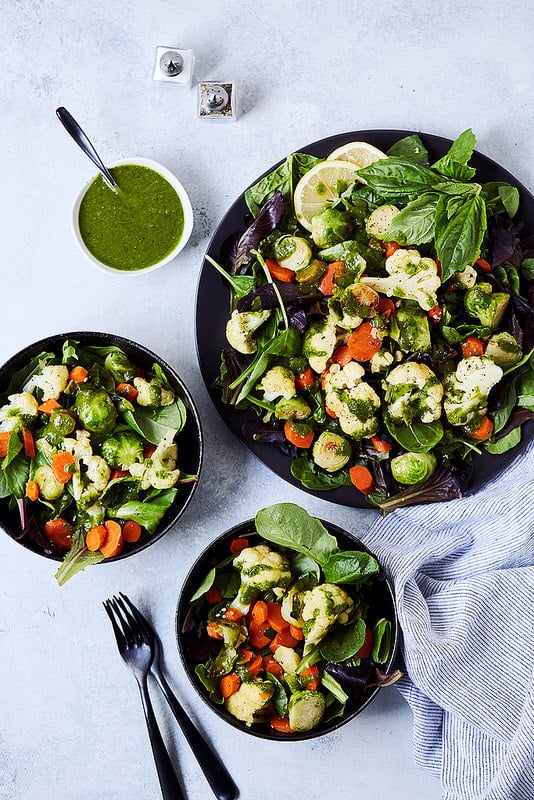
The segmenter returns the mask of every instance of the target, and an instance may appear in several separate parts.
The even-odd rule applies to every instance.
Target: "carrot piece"
[[[28,480],[26,484],[25,491],[26,496],[29,500],[34,501],[38,499],[40,491],[39,486],[37,482],[33,480]]]
[[[245,647],[241,647],[238,651],[239,657],[238,664],[244,664],[250,662],[254,654],[253,651]]]
[[[23,426],[22,431],[22,436],[25,455],[30,458],[34,458],[36,454],[35,444],[32,432]]]
[[[238,609],[234,607],[228,607],[225,611],[223,615],[224,619],[234,622],[238,622],[243,618],[243,613]]]
[[[314,438],[314,432],[308,424],[295,422],[291,420],[287,420],[284,425],[284,434],[287,440],[293,445],[298,448],[305,449],[309,448],[313,442]]]
[[[44,526],[44,532],[48,539],[54,544],[66,550],[70,549],[71,545],[72,531],[72,527],[64,518],[56,518],[46,522]]]
[[[326,273],[318,284],[318,288],[321,293],[326,296],[332,296],[336,282],[336,278],[341,277],[345,272],[345,265],[344,261],[340,260],[329,264]]]
[[[204,596],[206,600],[210,605],[214,605],[222,601],[222,595],[220,591],[216,586],[212,586],[205,594]]]
[[[0,457],[4,457],[8,454],[9,440],[12,432],[0,432]]]
[[[358,490],[364,494],[370,494],[374,488],[374,482],[373,475],[367,467],[361,465],[357,465],[349,468],[349,475],[351,482]]]
[[[298,641],[302,641],[304,638],[304,634],[301,628],[295,625],[291,624],[289,626],[289,631],[292,637]]]
[[[156,445],[149,443],[143,447],[143,456],[146,460],[147,459],[151,458],[156,449]]]
[[[475,266],[478,266],[483,272],[487,272],[491,271],[491,266],[489,262],[485,259],[484,258],[480,258],[475,261]]]
[[[249,627],[249,641],[251,646],[259,651],[271,644],[271,639],[264,634],[270,627],[268,621],[258,624],[251,620]]]
[[[248,671],[250,676],[254,677],[258,675],[263,669],[263,660],[261,655],[257,654],[252,657],[252,658],[248,665]]]
[[[107,535],[103,545],[100,548],[100,552],[107,558],[108,558],[118,555],[121,551],[123,547],[124,541],[122,529],[119,523],[114,520],[107,520],[105,524],[107,531]]]
[[[116,468],[112,470],[110,480],[113,480],[121,478],[130,476],[132,474],[127,470],[122,470]]]
[[[119,383],[116,387],[116,392],[123,397],[133,403],[134,403],[138,395],[138,391],[132,384],[126,383]]]
[[[471,335],[467,336],[462,345],[462,356],[465,358],[473,356],[479,356],[483,355],[485,348],[484,343],[477,336]]]
[[[379,350],[382,343],[382,339],[370,322],[364,321],[360,326],[353,331],[349,337],[348,342],[348,348],[353,359],[359,362],[369,361]]]
[[[59,483],[65,484],[71,479],[74,471],[75,458],[70,452],[61,452],[53,455],[51,466],[54,476]]]
[[[315,374],[312,369],[308,366],[303,372],[296,375],[295,378],[295,385],[297,389],[302,390],[308,389],[315,381]]]
[[[337,419],[337,414],[333,411],[329,407],[325,405],[325,411],[327,415],[334,419]]]
[[[274,652],[281,646],[293,648],[297,645],[298,641],[291,634],[288,629],[277,633],[270,643],[269,646],[272,652]]]
[[[352,357],[350,353],[349,348],[345,345],[341,345],[334,350],[332,357],[333,361],[338,364],[342,367],[346,365],[352,361]]]
[[[258,625],[268,621],[268,608],[267,604],[262,600],[257,600],[252,609],[252,619],[254,623]]]
[[[368,658],[371,654],[373,646],[373,639],[372,632],[370,628],[366,628],[365,638],[364,643],[357,653],[360,658]]]
[[[442,321],[443,315],[443,309],[439,304],[435,304],[427,313],[428,318],[434,323],[437,324]]]
[[[378,304],[378,315],[384,316],[388,319],[395,310],[396,308],[394,301],[389,298],[385,297],[380,297]]]
[[[78,383],[82,383],[87,379],[88,373],[87,369],[80,365],[77,365],[72,368],[69,373],[69,380]]]
[[[289,269],[283,267],[274,259],[269,258],[264,261],[271,276],[275,279],[285,283],[290,283],[295,281],[295,272]]]
[[[222,640],[223,638],[218,629],[217,623],[213,621],[209,621],[206,626],[206,630],[207,634],[210,638],[218,640]]]
[[[237,537],[231,541],[229,548],[232,554],[236,554],[240,552],[244,549],[248,548],[249,544],[248,538],[241,537]]]
[[[401,247],[397,242],[393,241],[387,243],[385,250],[386,258],[388,258],[396,252]]]
[[[478,440],[483,441],[487,439],[493,434],[494,424],[488,416],[484,416],[479,426],[475,430],[470,433],[471,438]]]
[[[140,538],[142,533],[142,528],[140,524],[136,521],[130,519],[125,522],[122,529],[123,536],[125,541],[129,543],[133,543],[138,542]]]
[[[105,541],[107,536],[107,528],[103,525],[93,526],[86,534],[86,548],[92,552],[95,552],[101,548]]]
[[[241,680],[239,676],[235,673],[231,673],[227,675],[220,679],[219,687],[221,694],[224,698],[228,698],[238,690],[241,684]]]
[[[377,452],[389,452],[392,448],[392,444],[381,439],[376,435],[371,436],[371,441],[374,447]]]
[[[315,663],[301,672],[301,677],[306,678],[310,678],[319,677],[320,673],[319,667]]]
[[[47,414],[51,414],[54,409],[61,408],[60,403],[56,399],[52,398],[47,400],[43,403],[38,406],[38,411],[40,411]]]
[[[262,660],[263,668],[266,672],[273,674],[276,678],[281,678],[283,674],[283,669],[279,663],[270,655],[265,655]]]
[[[267,604],[268,612],[268,621],[271,628],[277,632],[280,632],[289,629],[289,624],[283,617],[281,613],[281,605],[277,602],[271,602]]]
[[[320,679],[318,678],[313,678],[305,684],[305,689],[311,691],[315,691],[319,688],[320,684]]]
[[[293,732],[289,724],[289,721],[287,717],[282,717],[278,715],[275,715],[269,718],[269,723],[272,728],[277,731],[283,733],[291,733]]]

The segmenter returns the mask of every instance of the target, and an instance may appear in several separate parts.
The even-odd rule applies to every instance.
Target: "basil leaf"
[[[476,137],[471,129],[468,129],[460,134],[452,144],[447,154],[432,165],[433,169],[442,174],[460,181],[469,181],[476,173],[475,169],[467,166],[468,162],[472,156],[474,148],[476,145]]]
[[[366,626],[365,622],[361,617],[353,624],[339,627],[335,632],[328,635],[319,645],[319,651],[322,657],[327,661],[335,663],[344,661],[356,655],[365,642]]]
[[[478,257],[487,225],[486,211],[484,201],[478,194],[466,199],[446,221],[446,209],[444,209],[444,197],[440,198],[436,207],[435,240],[437,255],[442,267],[442,282],[446,282],[455,272],[461,271]]]
[[[403,138],[394,143],[387,151],[388,156],[398,157],[423,166],[429,166],[429,161],[428,152],[419,136],[415,134]]]
[[[391,651],[391,644],[392,626],[389,620],[382,618],[375,623],[372,632],[373,641],[372,658],[378,665],[386,662]]]
[[[340,551],[332,554],[322,566],[325,579],[328,583],[345,584],[357,584],[378,573],[380,568],[377,561],[371,554],[361,551]]]
[[[369,166],[359,170],[359,176],[384,199],[395,198],[410,198],[417,196],[431,188],[436,181],[436,175],[428,168],[401,158],[389,157],[377,161]]]
[[[495,182],[489,182],[482,185],[481,193],[486,203],[486,207],[489,213],[496,214],[505,211],[511,219],[517,213],[520,201],[520,196],[517,188],[505,182],[497,181]]]
[[[247,205],[252,214],[256,217],[261,206],[268,199],[277,191],[281,193],[285,201],[292,206],[293,198],[293,191],[296,183],[305,172],[324,159],[303,153],[295,153],[288,156],[284,162],[246,191],[244,197]]]
[[[394,217],[387,231],[386,236],[387,241],[393,240],[400,244],[420,244],[430,242],[434,237],[434,227],[435,211],[438,199],[438,194],[431,192],[424,192],[421,196],[412,201]]]
[[[337,541],[326,529],[320,520],[309,515],[303,508],[291,503],[278,503],[260,510],[255,517],[256,530],[261,537],[280,546],[287,547],[309,556],[318,563],[322,565],[338,548]]]

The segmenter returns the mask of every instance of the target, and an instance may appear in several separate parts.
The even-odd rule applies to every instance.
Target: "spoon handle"
[[[103,163],[100,157],[89,139],[75,119],[65,107],[60,107],[56,109],[56,114],[70,135],[83,151],[93,162],[102,173],[106,181],[112,189],[116,189],[117,183],[109,171]]]

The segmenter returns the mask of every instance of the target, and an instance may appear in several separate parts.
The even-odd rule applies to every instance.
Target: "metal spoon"
[[[117,191],[118,185],[110,172],[104,164],[94,147],[80,126],[67,109],[63,107],[58,107],[56,111],[57,116],[68,132],[82,150],[93,162],[101,172],[106,182],[113,191]]]

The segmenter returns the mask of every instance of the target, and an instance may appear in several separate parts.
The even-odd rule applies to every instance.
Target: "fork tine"
[[[152,640],[153,636],[153,632],[145,617],[127,596],[123,593],[119,592],[120,600],[121,598],[123,608],[127,606],[131,614],[144,633],[146,639]]]
[[[127,643],[126,638],[122,630],[116,620],[113,607],[111,602],[108,598],[103,604],[105,610],[111,622],[116,641],[119,651],[123,651]]]

